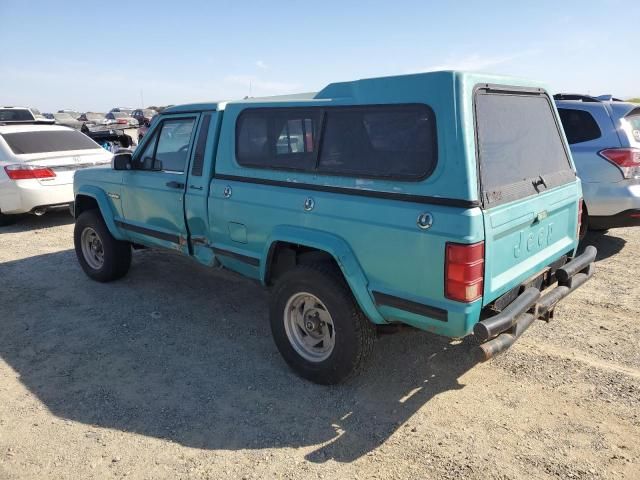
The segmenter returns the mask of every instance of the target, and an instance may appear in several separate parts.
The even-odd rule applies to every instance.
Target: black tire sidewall
[[[77,257],[80,264],[84,272],[91,278],[100,282],[107,282],[121,277],[126,271],[130,262],[130,247],[117,240],[112,236],[99,213],[95,210],[89,210],[80,214],[75,224],[74,231],[74,244]],[[102,242],[104,255],[104,263],[100,269],[94,269],[87,262],[84,256],[81,245],[81,240],[82,232],[88,227],[92,228],[96,233]]]
[[[309,268],[298,268],[284,274],[272,292],[270,310],[270,321],[273,338],[280,352],[287,363],[303,377],[317,383],[328,384],[338,383],[347,378],[358,365],[363,354],[361,340],[363,333],[358,329],[369,325],[358,324],[368,322],[361,314],[346,285],[338,279]],[[286,332],[284,320],[284,311],[289,298],[299,292],[306,292],[314,295],[323,302],[332,318],[335,332],[335,344],[331,356],[320,362],[311,362],[299,355],[291,344]]]

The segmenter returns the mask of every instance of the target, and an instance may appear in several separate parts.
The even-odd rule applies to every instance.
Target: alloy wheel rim
[[[335,344],[335,330],[332,318],[324,303],[314,295],[306,292],[300,292],[291,296],[287,302],[284,311],[284,318],[285,330],[290,343],[297,353],[306,360],[316,363],[326,360],[332,354]]]

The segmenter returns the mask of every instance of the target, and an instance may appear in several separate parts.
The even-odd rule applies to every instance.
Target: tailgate
[[[573,249],[577,241],[577,225],[579,185],[576,181],[548,192],[521,201],[495,207],[484,212],[485,230],[485,264],[484,305],[489,303],[543,269],[548,265]]]
[[[485,262],[484,305],[520,284],[577,246],[577,226],[578,208],[581,191],[554,105],[547,93],[540,89],[506,89],[487,86],[476,91],[475,100],[477,147],[485,231]]]

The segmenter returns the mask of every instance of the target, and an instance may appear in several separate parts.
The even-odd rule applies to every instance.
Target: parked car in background
[[[110,125],[114,124],[127,125],[131,127],[138,127],[138,121],[132,117],[128,114],[124,112],[108,112],[105,117],[106,121],[105,124]]]
[[[137,131],[138,135],[138,144],[146,134],[150,127],[157,117],[158,116],[154,116],[153,118],[149,120],[145,120],[140,126]]]
[[[134,110],[134,108],[132,107],[115,107],[111,109],[110,112],[120,112],[125,113],[131,115]]]
[[[48,124],[53,124],[55,120],[54,119],[50,119],[43,115],[38,109],[31,107],[29,109],[33,115],[36,121],[41,123]]]
[[[25,107],[5,106],[0,107],[0,122],[5,123],[35,122],[36,120],[35,116],[29,108]]]
[[[97,125],[106,124],[106,118],[104,113],[92,112],[85,112],[78,117],[78,120],[84,123],[91,125]]]
[[[55,122],[48,119],[40,113],[38,109],[27,107],[5,106],[0,108],[0,123],[22,123],[26,122],[30,123],[35,121],[36,122],[44,124],[51,124]]]
[[[75,119],[77,119],[80,115],[80,113],[74,110],[66,109],[61,109],[63,110],[58,110],[57,114],[58,113],[66,113],[73,117]]]
[[[582,192],[552,99],[540,84],[511,78],[456,72],[438,72],[336,83],[312,94],[171,107],[158,115],[136,151],[116,154],[111,167],[79,171],[74,181],[75,249],[79,264],[90,278],[104,283],[124,276],[130,267],[132,246],[165,247],[212,267],[222,266],[272,286],[269,316],[273,338],[284,359],[299,375],[321,384],[339,383],[357,372],[373,349],[378,325],[401,323],[448,337],[476,336],[479,359],[486,360],[509,347],[537,318],[549,320],[557,303],[590,279],[597,250],[592,246],[577,254]]]
[[[76,129],[80,129],[83,123],[68,113],[55,113],[53,114],[56,124],[63,125]]]
[[[148,109],[137,109],[132,112],[132,117],[136,119],[140,125],[144,125],[146,121],[150,121],[158,113],[154,110]]]
[[[129,149],[133,147],[134,143],[132,138],[124,132],[125,128],[113,128],[101,126],[90,128],[86,124],[82,127],[81,132],[90,137],[103,148],[108,151],[114,153],[124,149]]]
[[[558,94],[554,97],[578,173],[582,181],[584,199],[582,229],[582,235],[586,234],[586,229],[605,230],[611,228],[631,226],[640,226],[640,106],[617,99],[609,95],[597,97],[578,94]]]
[[[10,224],[18,214],[31,213],[42,216],[47,210],[67,207],[73,200],[73,177],[76,170],[99,165],[109,165],[112,155],[79,131],[63,126],[32,123],[20,125],[0,125],[0,225]]]

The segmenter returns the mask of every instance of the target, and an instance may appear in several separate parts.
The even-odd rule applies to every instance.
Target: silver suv
[[[608,95],[597,97],[575,94],[558,94],[554,96],[560,116],[571,150],[578,174],[582,181],[584,199],[582,228],[581,235],[585,235],[587,227],[593,230],[604,230],[617,227],[640,226],[640,105],[623,101]]]

